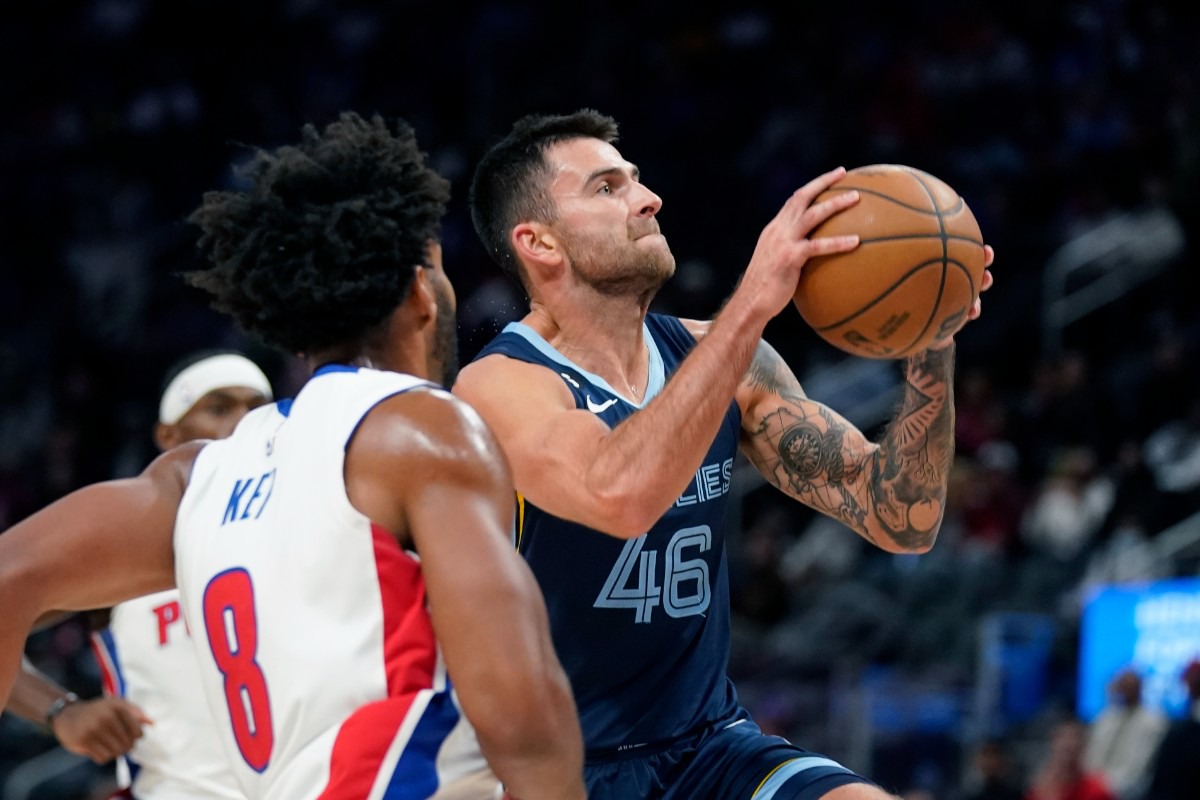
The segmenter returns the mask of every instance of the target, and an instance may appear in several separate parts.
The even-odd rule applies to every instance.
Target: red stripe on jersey
[[[99,667],[102,686],[104,694],[111,697],[119,696],[119,690],[113,668],[109,658],[109,654],[98,634],[94,633],[90,636],[91,649]]]
[[[329,782],[317,800],[361,800],[369,795],[388,750],[404,721],[415,695],[410,695],[369,704],[358,709],[341,725],[331,752]]]
[[[402,550],[394,536],[373,523],[371,529],[382,605],[384,657],[388,699],[366,705],[356,711],[341,725],[330,756],[330,779],[319,800],[360,800],[368,795],[382,766],[383,761],[419,690],[432,688],[437,659],[437,644],[426,604],[425,586],[419,561]]]
[[[380,526],[372,524],[371,528],[382,603],[383,631],[383,645],[388,697],[408,696],[418,690],[431,688],[437,660],[437,645],[426,603],[425,585],[419,562],[402,550],[394,536]]]

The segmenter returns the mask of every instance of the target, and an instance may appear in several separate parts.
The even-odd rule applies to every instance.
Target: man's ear
[[[521,264],[527,271],[544,276],[553,275],[562,267],[564,256],[561,242],[555,233],[545,224],[538,222],[523,222],[514,227],[510,238],[511,244]]]
[[[181,443],[181,438],[177,426],[159,422],[154,426],[153,437],[156,445],[160,451],[165,452]]]
[[[406,303],[410,304],[418,319],[422,323],[430,319],[435,318],[438,312],[437,305],[437,297],[432,285],[431,270],[417,265]]]

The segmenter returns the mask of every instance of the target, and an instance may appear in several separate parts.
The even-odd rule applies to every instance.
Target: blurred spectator
[[[1024,795],[1016,768],[1006,743],[1000,739],[988,739],[980,742],[971,755],[970,768],[959,792],[954,795],[955,800],[1022,800]]]
[[[1154,757],[1150,785],[1145,795],[1145,800],[1195,800],[1200,786],[1200,658],[1188,664],[1181,676],[1186,686],[1190,705],[1185,717],[1172,723]]]
[[[1021,523],[1021,533],[1027,545],[1036,553],[1064,563],[1070,562],[1081,556],[1100,528],[1114,501],[1114,488],[1111,480],[1098,473],[1097,454],[1089,447],[1077,446],[1060,449],[1051,461],[1049,470]]]
[[[1058,722],[1052,730],[1048,750],[1041,764],[1035,772],[1025,795],[1025,800],[1116,800],[1100,774],[1086,770],[1083,758],[1086,739],[1086,727],[1080,720],[1069,719]]]
[[[1089,726],[1084,762],[1085,769],[1103,776],[1109,788],[1119,800],[1138,800],[1146,789],[1151,761],[1167,729],[1168,719],[1163,713],[1142,703],[1142,678],[1134,669],[1123,669],[1113,679],[1109,687],[1109,703]]]
[[[1023,512],[1028,501],[1027,494],[1018,477],[1019,454],[1011,443],[1004,441],[988,441],[978,448],[969,476],[963,480],[959,501],[963,527],[963,538],[960,544],[967,552],[969,557],[996,557],[1009,558],[1017,554],[1020,544],[1018,536]]]

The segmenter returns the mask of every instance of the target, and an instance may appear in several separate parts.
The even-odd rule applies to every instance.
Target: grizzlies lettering
[[[675,507],[683,507],[705,502],[725,495],[729,490],[733,461],[731,457],[722,462],[703,465],[697,472],[688,488],[675,502]]]

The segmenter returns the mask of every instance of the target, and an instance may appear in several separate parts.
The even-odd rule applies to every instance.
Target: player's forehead
[[[545,158],[551,173],[551,190],[576,191],[598,175],[609,173],[637,174],[637,167],[625,159],[612,144],[595,138],[579,137],[556,142],[546,150]]]

